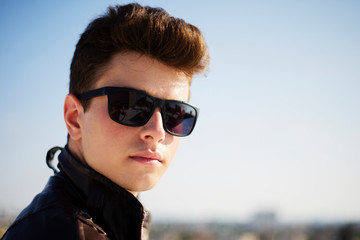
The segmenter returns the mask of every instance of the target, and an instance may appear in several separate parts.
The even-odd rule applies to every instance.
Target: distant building
[[[262,232],[266,232],[274,230],[277,226],[278,223],[277,218],[275,213],[270,211],[263,211],[265,212],[260,212],[254,215],[254,216],[251,223],[252,225],[256,230],[257,231]]]

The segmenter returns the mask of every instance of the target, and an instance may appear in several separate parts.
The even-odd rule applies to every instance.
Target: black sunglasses
[[[168,100],[157,98],[146,93],[146,92],[130,88],[116,87],[105,87],[89,91],[80,95],[79,99],[84,100],[99,96],[106,95],[108,96],[108,110],[110,118],[117,123],[129,126],[137,127],[145,125],[149,120],[157,107],[160,107],[163,121],[163,126],[166,132],[172,135],[183,137],[188,135],[193,131],[199,111],[196,107],[192,106],[186,102],[174,100]]]

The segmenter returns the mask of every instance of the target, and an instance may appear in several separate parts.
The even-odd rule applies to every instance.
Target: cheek
[[[95,104],[93,104],[89,110],[84,115],[83,128],[84,140],[91,139],[95,137],[92,135],[98,135],[99,133],[107,131],[109,125],[107,119],[107,113],[106,109],[103,109],[99,107]],[[97,136],[101,138],[101,135]]]
[[[179,146],[180,142],[181,139],[178,137],[171,136],[172,139],[170,140],[166,140],[165,143],[165,148],[169,149],[168,150],[168,158],[170,159],[169,163],[171,163],[176,153]]]
[[[113,147],[112,145],[117,141],[117,137],[119,137],[118,128],[118,124],[111,120],[108,114],[106,106],[99,106],[94,104],[84,115],[83,128],[83,137],[82,141],[85,154],[89,153],[94,156],[101,154],[105,154],[103,150]]]

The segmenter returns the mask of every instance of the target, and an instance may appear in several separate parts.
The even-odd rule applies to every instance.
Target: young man
[[[180,137],[189,135],[195,126],[198,110],[188,103],[192,75],[203,72],[207,67],[209,58],[205,41],[199,30],[195,27],[167,14],[164,10],[141,6],[136,4],[110,7],[105,15],[92,21],[82,35],[76,47],[71,66],[70,83],[70,93],[65,97],[64,116],[69,135],[68,142],[59,155],[59,170],[49,181],[46,187],[18,217],[3,238],[4,240],[17,239],[101,239],[126,240],[147,239],[148,215],[137,198],[138,193],[153,188],[170,165],[180,142]],[[57,148],[49,150],[47,161],[51,160]]]

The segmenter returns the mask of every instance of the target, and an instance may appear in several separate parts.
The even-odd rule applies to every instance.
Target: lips
[[[131,159],[141,163],[149,165],[160,164],[163,162],[162,156],[160,153],[156,152],[152,152],[148,150],[144,151],[143,151],[130,155],[130,157]]]

